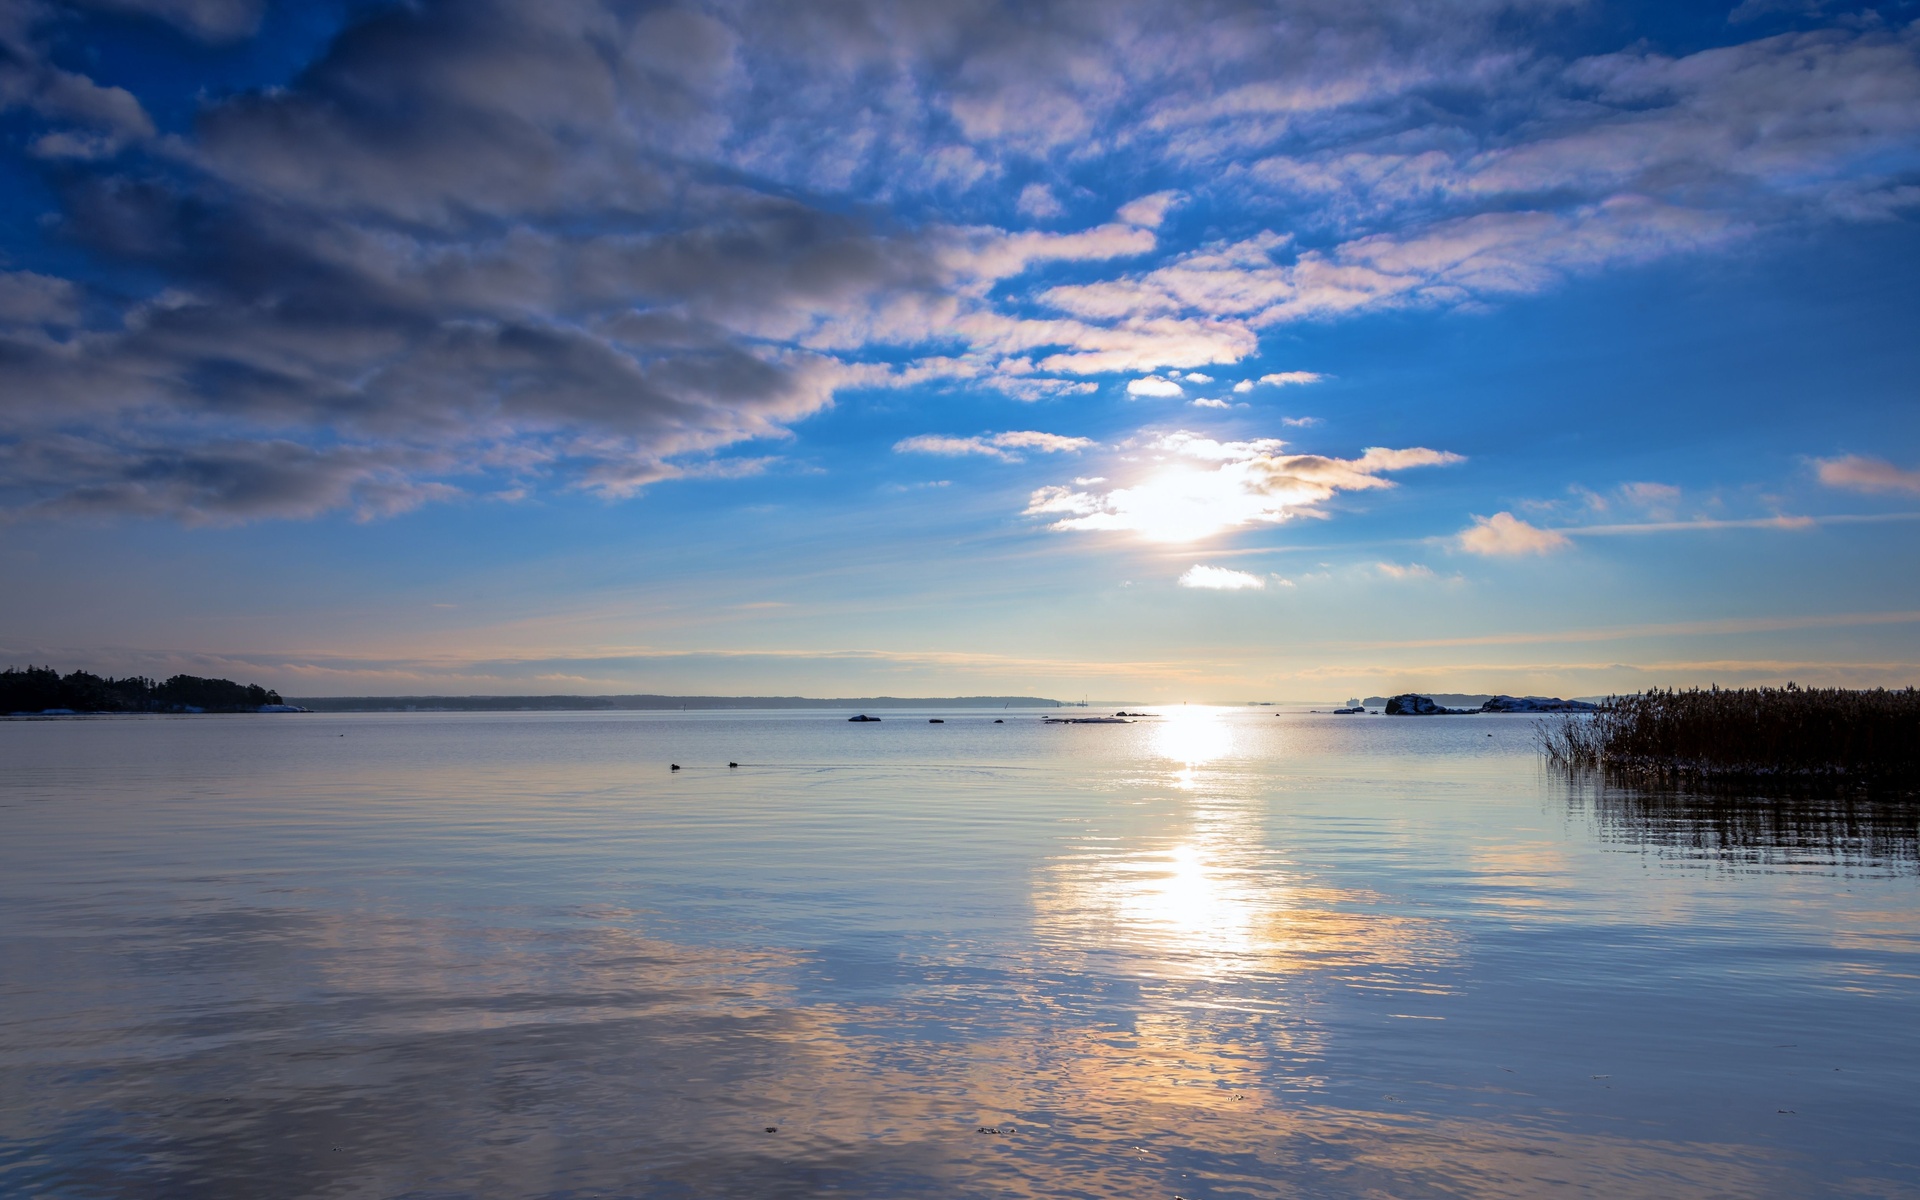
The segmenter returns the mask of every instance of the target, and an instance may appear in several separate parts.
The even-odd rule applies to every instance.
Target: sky
[[[0,0],[0,658],[117,674],[211,673],[293,695],[552,693],[1018,695],[1151,701],[1324,700],[1412,690],[1580,695],[1714,684],[1915,685],[1920,669],[1920,2],[1609,3],[1599,0],[713,3]]]

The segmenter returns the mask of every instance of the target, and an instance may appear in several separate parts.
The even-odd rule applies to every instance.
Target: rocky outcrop
[[[1588,712],[1596,711],[1596,705],[1582,701],[1543,697],[1493,696],[1476,708],[1450,708],[1437,704],[1431,697],[1410,693],[1391,697],[1384,702],[1387,715],[1465,715],[1475,713],[1515,713],[1520,714],[1543,713]]]
[[[1492,713],[1541,713],[1586,712],[1596,711],[1597,706],[1587,702],[1534,696],[1518,697],[1501,695],[1490,698],[1481,707],[1480,711]]]
[[[1430,697],[1410,693],[1394,696],[1387,699],[1384,712],[1388,715],[1462,715],[1476,710],[1447,708],[1436,704]]]

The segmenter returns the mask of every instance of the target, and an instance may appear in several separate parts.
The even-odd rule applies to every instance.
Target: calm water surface
[[[313,715],[0,722],[0,1195],[74,1197],[837,1196],[1076,1197],[1920,1196],[1920,878],[1913,811],[1832,804],[1765,806],[1574,787],[1536,764],[1530,718],[1392,719],[1175,708],[1134,726],[1041,726],[1035,713],[894,715],[873,726],[815,713]]]

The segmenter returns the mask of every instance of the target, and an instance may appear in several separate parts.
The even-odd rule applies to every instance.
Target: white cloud
[[[1009,461],[1022,461],[1017,451],[1029,450],[1050,453],[1076,452],[1097,445],[1092,439],[1059,435],[1037,431],[1010,431],[1001,433],[962,438],[942,435],[919,435],[899,440],[892,448],[898,453],[917,453],[950,456],[979,455]]]
[[[1318,383],[1327,378],[1323,374],[1305,371],[1288,371],[1290,372],[1273,373],[1261,376],[1258,383],[1281,387]]]
[[[1234,392],[1243,394],[1252,391],[1255,385],[1251,380],[1243,380],[1234,384],[1233,389]]]
[[[1183,395],[1184,391],[1179,384],[1171,380],[1153,377],[1132,380],[1127,387],[1128,394],[1132,396],[1171,397]]]
[[[1297,417],[1281,418],[1282,425],[1290,427],[1313,427],[1323,423],[1320,418],[1309,416],[1305,417]]]
[[[1028,184],[1022,189],[1015,206],[1021,214],[1034,219],[1047,219],[1063,215],[1066,210],[1047,185],[1037,182]]]
[[[1238,590],[1265,589],[1267,582],[1264,577],[1232,569],[1196,564],[1178,578],[1178,586],[1191,589],[1214,590]]]
[[[990,439],[995,446],[1008,449],[1028,449],[1051,453],[1073,452],[1097,445],[1093,440],[1082,437],[1074,437],[1035,431],[1010,431],[994,435]]]
[[[1154,541],[1187,542],[1251,524],[1271,524],[1314,513],[1339,492],[1393,488],[1383,472],[1464,461],[1459,455],[1422,448],[1397,449],[1371,448],[1355,460],[1283,453],[1284,443],[1277,439],[1222,442],[1186,430],[1149,439],[1131,457],[1146,464],[1131,484],[1102,493],[1061,486],[1043,487],[1032,493],[1026,515],[1054,518],[1048,528],[1066,531],[1130,531]]]
[[[1920,470],[1902,469],[1883,459],[1857,455],[1847,455],[1840,458],[1815,460],[1819,481],[1828,486],[1864,492],[1920,494]]]
[[[1141,227],[1156,228],[1162,224],[1168,211],[1183,198],[1180,192],[1174,191],[1162,191],[1135,200],[1121,207],[1117,214],[1119,220],[1127,224]]]
[[[1198,398],[1189,402],[1190,406],[1197,407],[1219,409],[1227,409],[1234,407],[1228,402],[1223,400],[1206,398]]]
[[[1457,542],[1462,550],[1483,556],[1504,557],[1546,554],[1570,548],[1571,542],[1563,533],[1537,527],[1515,517],[1509,512],[1500,512],[1491,517],[1473,516],[1475,525],[1458,535]]]
[[[1184,377],[1185,381],[1205,384],[1209,384],[1215,381],[1213,376],[1197,372],[1187,372]]]

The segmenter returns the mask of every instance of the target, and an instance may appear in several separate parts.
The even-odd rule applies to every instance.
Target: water
[[[1134,726],[1042,726],[1034,713],[892,714],[875,726],[812,713],[315,715],[0,722],[0,1195],[73,1197],[817,1196],[1074,1197],[1920,1196],[1920,863],[1912,808],[1806,801],[1791,808],[1570,785],[1536,763],[1530,718],[1398,719],[1181,708]]]

